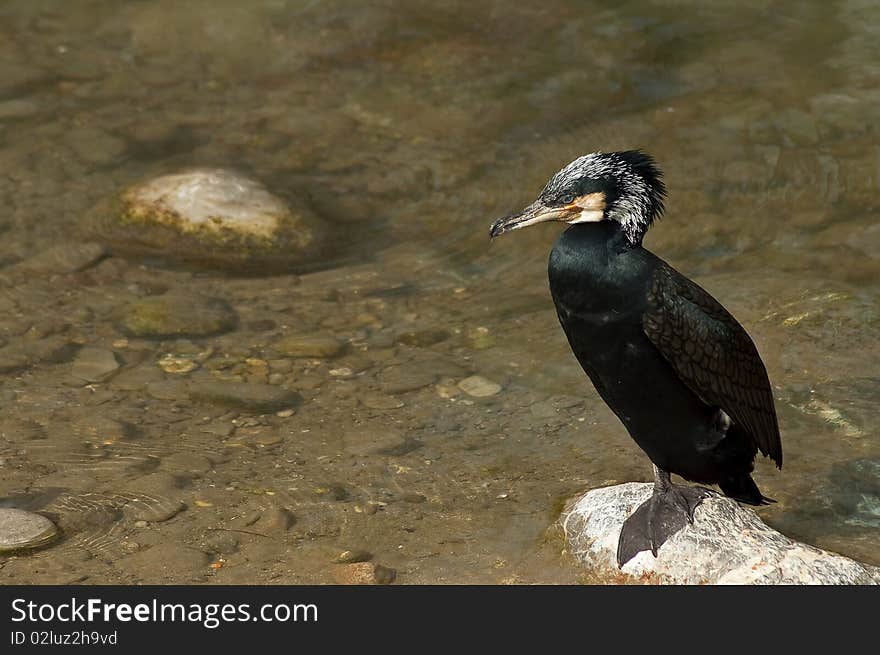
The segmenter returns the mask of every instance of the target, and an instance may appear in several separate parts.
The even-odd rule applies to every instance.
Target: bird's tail
[[[719,486],[725,495],[741,502],[753,505],[764,505],[777,502],[776,501],[763,495],[749,473],[740,473],[722,478],[718,483]]]

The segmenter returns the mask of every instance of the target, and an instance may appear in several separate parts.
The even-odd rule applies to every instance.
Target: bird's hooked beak
[[[490,229],[490,238],[494,238],[506,232],[543,222],[556,221],[567,223],[596,222],[604,219],[605,201],[604,193],[599,192],[582,195],[575,198],[567,204],[556,206],[548,206],[540,198],[521,211],[501,218],[494,222]]]
[[[562,220],[570,211],[565,207],[547,207],[539,199],[521,211],[501,218],[494,222],[490,229],[490,238],[494,238],[504,233],[538,223],[556,220]]]

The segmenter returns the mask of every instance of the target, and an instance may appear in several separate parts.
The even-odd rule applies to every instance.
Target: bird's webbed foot
[[[687,525],[693,523],[695,509],[710,492],[705,488],[674,485],[669,481],[669,474],[655,467],[656,478],[654,492],[650,498],[639,506],[634,513],[624,521],[618,543],[617,560],[619,568],[639,552],[649,549],[656,558],[658,550],[666,540]]]

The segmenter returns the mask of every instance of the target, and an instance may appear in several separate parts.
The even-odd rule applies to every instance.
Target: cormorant
[[[782,448],[768,374],[754,343],[736,319],[707,292],[642,246],[643,235],[664,210],[665,184],[653,158],[638,150],[587,154],[571,162],[552,177],[535,202],[519,212],[497,220],[490,228],[490,237],[540,222],[557,221],[570,224],[551,250],[548,269],[550,289],[558,317],[573,352],[597,391],[654,464],[654,494],[623,523],[616,556],[620,567],[641,550],[656,551],[668,538],[693,520],[695,510],[709,490],[672,484],[671,473],[693,482],[718,485],[724,494],[741,502],[758,505],[773,501],[763,496],[751,476],[757,451],[782,466]]]

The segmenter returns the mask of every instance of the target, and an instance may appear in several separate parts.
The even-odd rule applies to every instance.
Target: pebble
[[[258,383],[226,381],[207,379],[198,379],[189,388],[189,395],[192,400],[207,402],[222,406],[260,413],[272,413],[299,404],[301,397],[296,393],[273,385]]]
[[[35,548],[48,544],[55,538],[58,532],[57,528],[51,520],[39,514],[15,508],[0,508],[0,553],[8,553],[20,550]]]
[[[331,358],[339,355],[345,350],[345,343],[331,336],[312,335],[314,336],[292,336],[283,338],[275,344],[275,349],[280,353],[286,356],[296,358]]]
[[[473,397],[489,397],[497,394],[501,391],[502,387],[498,384],[479,375],[475,375],[464,379],[458,383],[458,387],[467,394]]]
[[[145,338],[194,337],[220,334],[234,329],[238,322],[237,314],[224,300],[179,292],[175,292],[157,296],[153,296],[137,300],[127,305],[118,313],[117,326],[128,335]]]
[[[208,533],[205,537],[203,542],[206,549],[215,554],[230,555],[238,551],[240,542],[240,538],[234,533],[221,530],[216,530]]]
[[[85,346],[79,350],[73,362],[71,372],[72,376],[77,379],[89,383],[102,382],[110,378],[119,368],[119,364],[113,352],[105,348],[90,346]]]
[[[373,429],[349,430],[343,435],[344,451],[359,456],[381,454],[404,448],[408,441],[391,427],[384,429]]]
[[[171,374],[185,374],[193,371],[199,368],[200,364],[197,357],[190,355],[181,355],[166,353],[160,357],[157,363],[158,367],[165,372]]]
[[[433,384],[437,377],[435,373],[425,370],[420,370],[402,366],[393,366],[383,369],[380,373],[378,377],[382,391],[389,394],[397,394],[417,390]]]
[[[355,549],[351,550],[345,550],[339,553],[334,560],[334,563],[341,564],[346,564],[366,562],[372,559],[373,555],[368,551],[360,549]]]
[[[443,341],[449,338],[449,334],[446,330],[430,329],[422,329],[420,330],[410,330],[399,333],[396,338],[396,342],[402,344],[417,347],[427,347]]]
[[[359,402],[367,408],[379,410],[385,410],[398,409],[404,407],[405,403],[401,400],[390,395],[378,394],[365,394],[358,397]]]
[[[462,392],[453,380],[443,380],[435,386],[435,391],[440,398],[449,399],[459,396]]]
[[[295,523],[295,517],[288,509],[281,507],[272,507],[262,513],[258,521],[254,522],[254,530],[264,534],[272,535],[285,532]]]
[[[333,577],[337,584],[346,585],[383,585],[392,583],[396,577],[396,573],[394,569],[371,562],[355,562],[357,563],[342,564],[335,566],[333,573]]]
[[[123,514],[136,522],[157,523],[167,521],[175,516],[184,509],[185,505],[180,500],[161,496],[154,496],[142,494],[133,494],[132,499],[123,507]]]
[[[488,328],[480,326],[473,329],[468,332],[467,337],[471,348],[478,350],[488,349],[494,346],[496,342],[495,337],[493,336]]]

